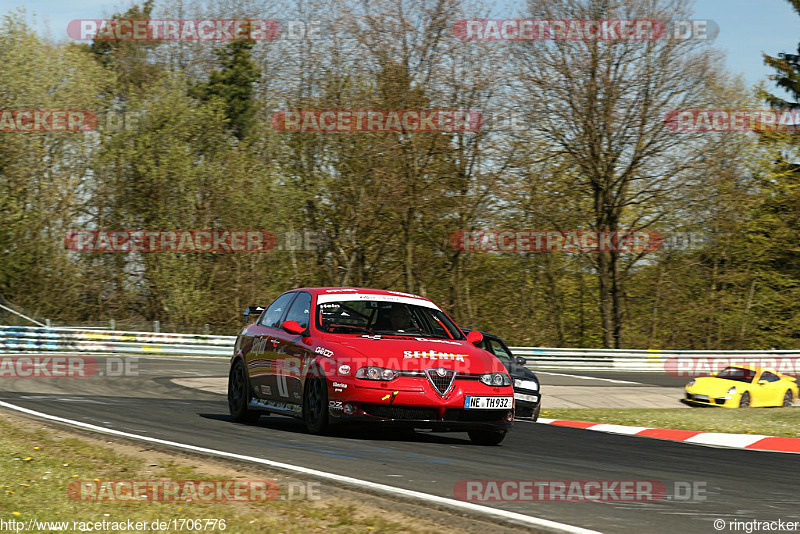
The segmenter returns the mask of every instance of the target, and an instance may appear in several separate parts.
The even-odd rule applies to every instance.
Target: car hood
[[[346,358],[358,366],[371,365],[401,370],[415,371],[438,367],[452,369],[460,373],[479,374],[491,372],[507,372],[501,361],[491,354],[474,346],[465,340],[461,341],[418,337],[374,336],[359,336],[328,334],[325,338],[323,345],[333,351],[337,359]]]
[[[529,380],[534,380],[538,382],[538,378],[536,376],[534,372],[527,368],[513,363],[505,363],[510,375],[514,378]]]
[[[709,376],[696,378],[694,385],[688,388],[695,392],[715,396],[721,396],[726,394],[731,387],[736,387],[738,391],[748,390],[751,384],[739,381]]]

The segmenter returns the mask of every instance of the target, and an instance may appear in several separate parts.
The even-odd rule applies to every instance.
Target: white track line
[[[466,510],[486,515],[499,517],[532,526],[547,528],[557,532],[581,534],[600,534],[595,531],[532,516],[493,508],[472,503],[411,490],[404,489],[295,465],[186,444],[111,429],[47,414],[0,401],[0,406],[37,417],[78,427],[101,433],[155,443],[181,449],[227,458],[261,464],[275,468],[304,474],[320,478],[400,496]]]
[[[534,373],[539,374],[567,377],[582,379],[587,380],[596,380],[609,382],[614,383],[632,384],[639,385],[643,385],[647,386],[648,384],[637,382],[621,380],[589,376],[578,375],[559,373],[542,371],[533,369]]]

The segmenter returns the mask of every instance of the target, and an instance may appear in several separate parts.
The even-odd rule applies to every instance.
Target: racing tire
[[[507,431],[489,431],[478,430],[474,431],[469,431],[468,434],[473,444],[487,446],[499,445],[504,439],[506,437]]]
[[[540,415],[541,408],[541,404],[539,404],[534,411],[533,416],[532,414],[532,419],[535,423],[537,421]]]
[[[312,434],[326,434],[329,428],[328,395],[328,388],[327,381],[321,369],[319,371],[310,375],[306,380],[303,396],[303,403],[302,408],[303,418],[308,432]]]
[[[783,407],[792,407],[793,405],[793,395],[791,391],[792,390],[787,390],[783,398],[782,408]]]
[[[751,400],[749,392],[745,392],[741,395],[739,403],[739,408],[749,408],[750,406]]]
[[[256,423],[259,419],[261,414],[248,408],[250,397],[249,393],[250,389],[249,378],[244,364],[241,359],[237,359],[230,371],[228,383],[228,398],[229,410],[231,418],[234,422],[251,425]]]

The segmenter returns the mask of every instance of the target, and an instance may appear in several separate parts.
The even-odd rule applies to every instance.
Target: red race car
[[[310,433],[324,433],[332,424],[363,423],[447,431],[467,431],[473,443],[498,445],[511,427],[514,415],[514,393],[507,369],[496,357],[474,345],[482,340],[480,332],[471,332],[467,337],[444,312],[428,299],[414,295],[392,291],[357,288],[303,288],[284,293],[266,308],[251,307],[245,310],[259,313],[258,320],[246,326],[237,337],[229,373],[228,400],[233,421],[253,424],[265,412],[302,418]]]

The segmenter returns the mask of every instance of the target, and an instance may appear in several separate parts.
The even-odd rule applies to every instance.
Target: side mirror
[[[467,341],[472,344],[476,345],[483,341],[483,336],[479,331],[473,330],[468,333],[467,337]]]
[[[247,306],[244,311],[244,323],[247,325],[258,319],[258,318],[264,309],[264,307],[260,306]]]
[[[526,365],[527,362],[525,358],[520,356],[518,356],[514,358],[515,365],[516,364],[522,366]]]
[[[307,330],[297,322],[291,320],[287,320],[282,323],[282,328],[287,332],[291,334],[300,335],[304,333]]]
[[[763,385],[762,386],[767,384],[767,381],[765,380],[759,380],[758,383],[759,385]]]

